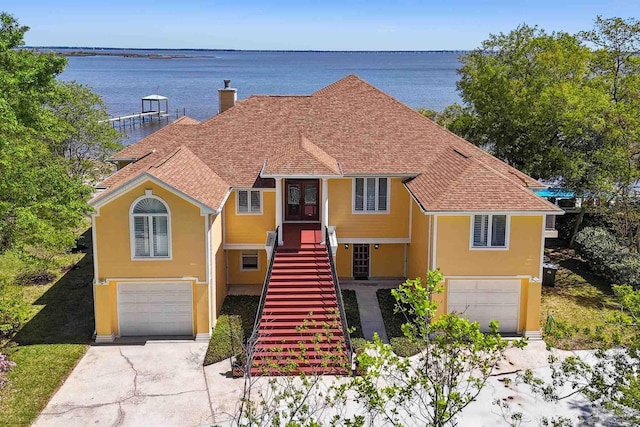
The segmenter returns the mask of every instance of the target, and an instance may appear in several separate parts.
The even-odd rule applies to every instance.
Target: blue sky
[[[188,48],[361,50],[414,50],[471,49],[478,46],[489,34],[509,31],[522,23],[540,26],[548,31],[561,30],[573,33],[591,27],[596,14],[606,17],[638,17],[640,13],[640,0],[577,1],[573,0],[502,1],[494,0],[401,0],[391,1],[369,0],[288,0],[243,1],[239,0],[113,0],[105,1],[83,0],[0,0],[0,10],[12,13],[22,24],[32,27],[25,40],[28,45]]]

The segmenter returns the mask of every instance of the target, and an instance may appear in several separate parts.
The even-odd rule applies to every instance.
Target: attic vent
[[[471,156],[466,153],[463,152],[455,148],[453,148],[454,151],[461,156],[465,158],[470,158]]]

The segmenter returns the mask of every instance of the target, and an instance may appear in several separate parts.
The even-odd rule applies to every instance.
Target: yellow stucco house
[[[184,117],[117,153],[112,160],[118,164],[118,171],[102,183],[94,200],[93,230],[95,270],[94,286],[96,342],[108,342],[123,336],[187,336],[207,340],[229,288],[235,285],[265,287],[259,316],[285,336],[298,318],[321,313],[324,305],[340,306],[334,291],[340,280],[421,277],[429,269],[441,268],[447,288],[440,301],[441,311],[458,311],[486,326],[491,319],[499,320],[501,332],[539,336],[542,265],[546,216],[562,214],[561,210],[533,193],[541,184],[443,128],[355,76],[349,76],[308,96],[253,96],[237,102],[235,88],[220,88],[220,113],[201,123]]]

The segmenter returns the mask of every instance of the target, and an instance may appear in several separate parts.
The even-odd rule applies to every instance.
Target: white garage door
[[[120,336],[178,335],[193,335],[192,286],[191,282],[179,282],[175,283],[118,283],[118,308]]]
[[[521,282],[520,280],[448,280],[448,312],[457,312],[469,320],[478,322],[482,331],[489,331],[488,327],[491,320],[499,321],[499,328],[501,333],[515,333],[518,329],[518,322]]]

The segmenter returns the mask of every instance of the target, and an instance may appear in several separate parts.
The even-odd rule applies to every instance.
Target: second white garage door
[[[118,311],[120,336],[182,335],[193,335],[193,315],[192,286],[191,282],[178,282],[174,283],[118,283]]]
[[[480,325],[482,331],[488,331],[489,321],[494,320],[499,322],[500,333],[516,333],[518,329],[518,321],[519,313],[521,280],[449,280],[447,297],[448,312],[454,311],[462,314],[462,316],[472,321],[477,321]]]

